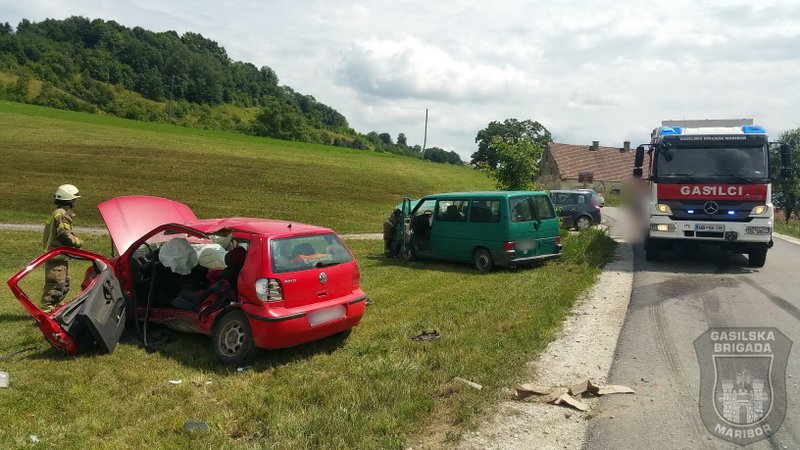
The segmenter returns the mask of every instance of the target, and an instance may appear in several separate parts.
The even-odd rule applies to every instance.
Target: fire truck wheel
[[[752,267],[763,267],[766,261],[767,249],[763,248],[764,249],[759,249],[753,250],[748,253],[749,265]]]
[[[645,257],[647,261],[657,261],[659,256],[659,248],[658,244],[648,237],[645,237],[644,243]]]

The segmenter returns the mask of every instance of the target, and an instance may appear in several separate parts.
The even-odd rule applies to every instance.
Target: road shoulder
[[[604,268],[597,282],[590,292],[579,301],[557,337],[537,359],[528,364],[528,381],[542,386],[569,385],[588,378],[604,383],[608,377],[620,331],[624,321],[630,299],[633,279],[633,253],[631,244],[623,240],[618,240],[619,244],[611,261]],[[549,449],[580,448],[584,445],[586,427],[598,400],[588,399],[588,412],[581,412],[564,407],[547,404],[509,400],[501,403],[489,419],[478,430],[466,434],[460,448],[465,449],[492,449],[525,448]]]

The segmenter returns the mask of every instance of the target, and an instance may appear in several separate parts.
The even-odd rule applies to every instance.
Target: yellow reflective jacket
[[[43,238],[43,246],[45,251],[61,246],[80,248],[83,243],[81,239],[74,234],[72,223],[75,213],[68,209],[60,208],[56,208],[51,214],[45,223]]]

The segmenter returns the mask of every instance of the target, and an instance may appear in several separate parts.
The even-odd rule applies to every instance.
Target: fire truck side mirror
[[[781,143],[780,146],[781,172],[781,176],[784,178],[788,178],[792,177],[793,173],[792,166],[792,154],[791,149],[787,143]]]
[[[635,152],[635,157],[634,166],[637,168],[641,168],[643,164],[644,160],[644,152],[645,150],[643,145],[638,145]]]

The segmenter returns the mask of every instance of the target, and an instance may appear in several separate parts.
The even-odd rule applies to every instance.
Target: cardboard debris
[[[529,383],[516,386],[516,400],[523,400],[534,395],[539,396],[536,400],[545,403],[549,403],[557,405],[565,404],[581,411],[588,411],[588,406],[577,398],[587,392],[597,395],[603,395],[625,393],[635,393],[635,391],[627,386],[617,385],[597,385],[588,379],[574,384],[568,388],[563,386],[553,387],[546,387]]]
[[[576,396],[581,394],[589,389],[590,381],[587,379],[571,386],[569,389],[569,395]]]
[[[588,390],[598,395],[616,394],[623,393],[636,393],[633,389],[629,387],[620,385],[594,385],[591,380],[587,380],[588,386]]]
[[[458,381],[465,384],[478,390],[482,390],[482,385],[473,382],[460,377],[454,377],[454,380]]]
[[[521,384],[516,387],[516,399],[523,399],[529,397],[533,395],[544,395],[549,393],[553,389],[545,387],[531,384]]]
[[[551,392],[542,397],[541,402],[558,404],[560,403],[555,403],[564,395],[568,395],[568,389],[563,387],[558,387],[551,390]]]
[[[566,394],[562,394],[558,399],[551,403],[558,405],[565,403],[570,406],[581,411],[588,411],[588,406],[584,403],[580,401],[565,393]]]

